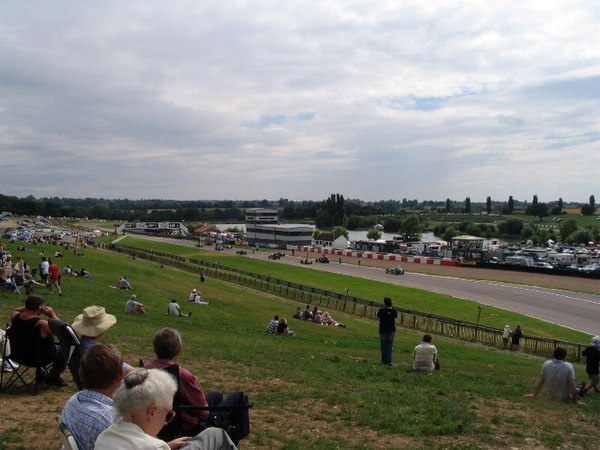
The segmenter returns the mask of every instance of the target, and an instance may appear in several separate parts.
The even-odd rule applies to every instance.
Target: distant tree
[[[587,229],[579,229],[567,237],[566,242],[570,244],[586,244],[593,240],[593,235],[591,230]]]
[[[355,230],[360,228],[361,226],[361,216],[355,215],[351,215],[348,217],[347,224],[347,228],[351,230]]]
[[[507,206],[508,214],[513,214],[514,210],[514,201],[512,196],[509,196],[508,202]]]
[[[560,233],[561,241],[566,242],[568,236],[569,236],[577,230],[577,222],[573,219],[568,219],[561,224],[560,229]]]
[[[345,225],[345,207],[343,194],[331,194],[331,196],[322,202],[321,205],[317,211],[317,219],[321,221],[321,223],[317,222],[317,226],[320,226],[324,228],[328,227],[332,228],[339,225]]]
[[[347,229],[345,227],[341,226],[336,226],[333,232],[335,237],[338,237],[343,235],[347,239],[349,238],[349,234]]]
[[[397,217],[387,217],[383,223],[384,229],[384,231],[391,233],[396,233],[401,228],[402,224],[402,219],[401,219]]]
[[[549,215],[549,212],[547,204],[539,202],[537,195],[534,195],[531,205],[528,206],[525,211],[527,215],[537,216],[541,221],[545,217]]]
[[[422,231],[422,224],[420,219],[417,214],[409,214],[402,222],[399,230],[403,240],[408,241]]]
[[[521,235],[522,239],[527,240],[531,239],[535,234],[535,229],[529,226],[525,226],[522,231]]]
[[[471,202],[470,197],[466,197],[465,202],[465,213],[470,214],[471,212]]]
[[[451,211],[451,201],[448,197],[446,200],[445,207],[445,212],[448,213]]]
[[[377,230],[373,228],[370,228],[367,232],[367,238],[369,239],[376,240],[380,239],[382,235],[381,231]]]
[[[507,235],[517,236],[521,235],[524,226],[524,222],[522,220],[515,218],[501,222],[498,226],[498,230],[500,234]]]
[[[490,196],[488,196],[486,200],[486,211],[489,215],[491,213],[492,207],[492,201]]]
[[[554,215],[557,215],[562,214],[563,208],[563,199],[561,198],[559,198],[556,205],[551,209],[550,213]]]
[[[595,203],[595,199],[594,195],[591,195],[589,199],[589,203],[588,205],[584,205],[581,209],[581,214],[584,215],[593,215],[595,212],[596,208]]]
[[[441,236],[443,240],[447,241],[451,241],[452,238],[456,236],[460,235],[460,231],[451,226],[447,228]]]

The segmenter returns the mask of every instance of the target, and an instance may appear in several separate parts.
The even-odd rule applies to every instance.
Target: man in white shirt
[[[172,299],[171,302],[168,307],[168,314],[171,316],[179,317],[180,316],[187,317],[191,315],[191,312],[187,314],[183,314],[181,311],[180,307],[177,302],[176,299]]]
[[[423,336],[423,342],[415,347],[413,354],[414,360],[412,368],[416,371],[433,372],[435,369],[438,356],[436,347],[431,344],[432,338],[428,333]]]
[[[578,403],[578,397],[575,380],[575,372],[571,363],[564,361],[567,353],[565,349],[561,347],[556,347],[553,353],[554,359],[546,361],[542,364],[541,375],[531,397],[536,398],[543,386],[546,385],[550,399]]]

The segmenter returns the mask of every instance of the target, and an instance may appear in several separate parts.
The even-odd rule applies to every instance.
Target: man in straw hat
[[[73,322],[72,327],[78,334],[81,339],[81,352],[83,356],[90,348],[98,343],[98,341],[107,330],[115,324],[117,320],[115,316],[107,313],[104,307],[94,305],[84,308],[83,313],[78,315]]]

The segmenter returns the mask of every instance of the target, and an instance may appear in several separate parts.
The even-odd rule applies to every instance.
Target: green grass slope
[[[434,336],[443,368],[430,376],[409,371],[412,350],[422,336],[410,330],[399,330],[395,341],[394,368],[379,365],[379,341],[375,322],[333,312],[334,317],[346,323],[348,328],[326,327],[290,319],[290,327],[297,334],[292,337],[273,337],[264,333],[267,323],[274,313],[290,317],[298,304],[209,278],[202,287],[195,275],[103,250],[84,249],[84,257],[69,254],[58,261],[61,267],[70,262],[76,270],[84,267],[94,275],[94,279],[63,278],[64,296],[46,296],[61,318],[70,321],[87,305],[98,304],[117,316],[118,322],[103,339],[118,345],[128,362],[152,358],[151,341],[154,331],[165,326],[177,327],[185,340],[180,363],[195,372],[204,390],[219,389],[227,392],[236,389],[246,390],[255,406],[251,411],[252,433],[239,447],[247,449],[384,449],[407,448],[420,449],[475,448],[597,448],[597,436],[600,429],[600,396],[590,397],[584,407],[523,398],[532,390],[541,363],[540,359]],[[119,275],[126,275],[133,285],[139,300],[146,304],[148,316],[135,317],[124,314],[124,305],[130,293],[112,288]],[[22,305],[26,296],[3,291],[0,295],[0,313],[7,321],[11,308]],[[170,318],[165,312],[172,297],[178,299],[184,312],[193,311],[190,318]],[[190,289],[199,287],[210,306],[191,305],[185,302]],[[0,439],[8,449],[15,432],[0,424]],[[11,248],[13,255],[23,254],[28,263],[35,265],[39,246],[24,254]],[[367,287],[379,298],[387,287]],[[585,375],[579,364],[576,368],[579,379]],[[57,448],[49,443],[31,448]],[[44,246],[47,254],[53,253],[54,247]],[[0,394],[0,399],[16,394]],[[45,294],[43,287],[36,291]]]

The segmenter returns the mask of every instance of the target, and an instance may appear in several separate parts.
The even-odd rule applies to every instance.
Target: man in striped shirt
[[[432,336],[426,333],[423,337],[423,342],[415,347],[413,352],[414,360],[412,368],[416,371],[434,372],[438,356],[437,353],[437,348],[431,344]]]

